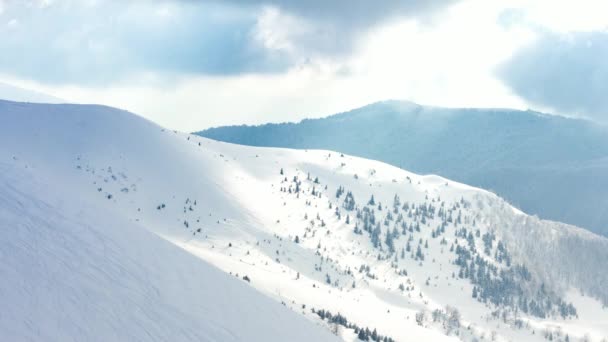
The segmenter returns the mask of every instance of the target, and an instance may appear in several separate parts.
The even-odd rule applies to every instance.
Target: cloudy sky
[[[404,99],[431,105],[529,108],[604,121],[608,119],[608,2],[604,0],[563,1],[559,0],[423,0],[396,0],[374,1],[350,0],[216,0],[0,0],[0,81],[42,92],[74,102],[107,104],[133,111],[170,128],[192,131],[212,126],[231,124],[293,121],[308,117],[318,117],[386,99]]]

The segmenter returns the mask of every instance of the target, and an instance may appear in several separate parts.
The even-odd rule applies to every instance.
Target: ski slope
[[[608,312],[605,308],[608,259],[608,240],[574,227],[528,216],[491,193],[431,175],[421,176],[381,163],[326,151],[304,151],[238,146],[168,130],[127,112],[102,106],[26,104],[0,101],[0,164],[2,168],[2,221],[4,227],[0,253],[11,256],[0,273],[10,281],[1,286],[0,300],[12,309],[0,318],[0,333],[19,339],[49,339],[150,340],[330,340],[330,331],[345,340],[355,340],[360,327],[400,341],[435,341],[480,340],[525,341],[589,339],[599,341],[608,336]],[[500,271],[524,263],[532,275],[521,292],[535,296],[542,286],[544,298],[572,303],[578,313],[564,318],[554,313],[541,317],[471,298],[475,283],[460,277],[451,246],[475,249],[480,260]],[[360,210],[374,210],[381,230],[380,241],[375,246],[367,231],[359,232],[364,220],[357,217]],[[343,315],[354,328],[320,319],[319,310]],[[386,237],[398,220],[411,229],[395,235],[391,252]],[[497,259],[499,241],[507,247],[511,267]],[[495,236],[488,253],[484,253],[483,236]],[[427,207],[440,208],[444,214],[420,215]],[[349,191],[357,204],[348,210],[344,202]],[[464,227],[475,234],[468,240],[458,235]],[[409,208],[394,206],[395,197]],[[424,259],[413,256],[418,246]],[[439,237],[435,234],[441,224],[445,226]],[[413,250],[405,253],[408,242]],[[374,205],[367,204],[373,194]]]

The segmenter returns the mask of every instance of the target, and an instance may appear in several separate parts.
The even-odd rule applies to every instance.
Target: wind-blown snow
[[[63,103],[68,102],[58,98],[42,93],[18,87],[1,82],[0,83],[0,99],[14,101],[22,102],[39,103]]]

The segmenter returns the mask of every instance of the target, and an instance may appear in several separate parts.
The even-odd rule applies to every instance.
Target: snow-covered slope
[[[289,323],[267,321],[278,309],[269,304],[241,305],[241,301],[198,289],[205,286],[238,292],[245,283],[317,324],[325,326],[347,340],[382,335],[400,341],[441,340],[528,340],[588,338],[598,340],[608,336],[608,311],[601,305],[608,302],[608,241],[578,228],[527,216],[491,193],[434,176],[421,176],[378,162],[322,151],[300,151],[238,146],[171,131],[126,112],[100,106],[24,104],[0,101],[0,162],[3,166],[1,195],[16,206],[3,206],[2,219],[31,228],[3,234],[0,252],[6,255],[15,245],[25,251],[14,255],[12,266],[29,259],[27,241],[54,246],[80,246],[75,258],[50,250],[39,258],[62,270],[86,269],[75,282],[63,282],[47,273],[35,273],[61,295],[66,287],[84,296],[58,297],[77,312],[94,312],[112,322],[107,325],[116,329],[115,310],[136,307],[129,315],[149,314],[138,327],[156,337],[172,329],[155,330],[145,324],[159,320],[184,333],[183,340],[200,332],[187,323],[193,317],[216,317],[196,305],[221,302],[221,319],[207,321],[208,328],[221,326],[236,339],[251,335],[263,337],[258,330],[238,330],[247,314],[230,316],[222,308],[266,308],[255,318],[280,330],[273,335],[311,327],[304,336],[315,341],[316,326],[285,318]],[[2,272],[16,281],[4,285],[0,300],[42,301],[42,290],[22,290],[20,285],[33,277],[21,267]],[[57,316],[31,318],[32,309],[15,307],[20,325],[0,315],[0,324],[28,331],[35,319],[45,319],[58,328]],[[82,297],[96,291],[122,294],[99,310]],[[169,305],[124,305],[131,291],[139,291],[141,298],[151,297]],[[207,261],[228,273],[229,279],[208,268]],[[146,290],[150,283],[164,283],[162,290]],[[97,236],[106,236],[111,243],[95,243]],[[175,310],[188,318],[171,321]],[[133,281],[125,286],[121,275]],[[45,224],[54,228],[45,234]],[[106,274],[105,283],[96,279]],[[56,234],[64,229],[67,236]]]
[[[0,340],[5,341],[318,341],[330,341],[336,339],[330,333],[249,287],[245,281],[225,273],[150,232],[144,226],[91,201],[66,179],[57,178],[40,164],[30,164],[18,157],[9,156],[16,145],[26,145],[25,141],[39,139],[24,129],[12,135],[10,140],[2,139],[0,170],[0,304]],[[24,128],[32,123],[27,115],[15,117],[7,112],[6,103],[1,103],[0,120],[3,127]],[[32,152],[58,156],[63,153],[51,144],[48,149],[44,148]]]

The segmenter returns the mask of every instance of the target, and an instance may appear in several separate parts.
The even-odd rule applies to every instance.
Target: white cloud
[[[608,55],[608,12],[608,2],[601,0],[563,1],[552,1],[544,0],[532,2],[517,0],[509,3],[513,7],[503,12],[510,26],[522,29],[528,29],[536,33],[535,39],[516,51],[511,58],[502,63],[497,73],[500,78],[510,89],[527,102],[538,108],[569,116],[583,116],[604,122],[608,116],[606,94],[607,88],[605,80],[608,73],[605,62]]]
[[[604,0],[580,0],[576,1],[560,0],[538,0],[534,1],[524,0],[513,0],[508,2],[510,7],[520,9],[524,14],[523,19],[526,24],[535,27],[541,28],[559,33],[564,33],[576,31],[586,31],[603,30],[608,29],[608,2]]]
[[[532,32],[525,30],[508,30],[500,26],[495,19],[500,9],[489,5],[490,1],[469,1],[456,6],[444,14],[440,24],[427,26],[414,22],[404,22],[386,27],[368,34],[364,51],[356,58],[353,68],[359,74],[368,75],[375,86],[385,88],[381,85],[387,82],[407,96],[417,101],[440,105],[459,106],[522,106],[493,77],[493,69],[520,47],[535,37]]]
[[[185,74],[167,80],[151,70],[128,82],[103,88],[60,85],[52,86],[12,78],[18,84],[78,102],[104,103],[134,111],[168,127],[189,131],[217,125],[299,120],[303,118],[326,115],[389,98],[406,99],[425,104],[448,106],[514,107],[524,109],[531,105],[496,78],[496,69],[524,47],[536,41],[544,31],[567,32],[574,30],[598,30],[605,26],[603,1],[584,0],[588,8],[563,1],[536,1],[464,0],[441,11],[435,11],[432,17],[425,16],[381,23],[366,31],[359,31],[352,45],[347,48],[337,46],[335,32],[327,31],[304,15],[296,15],[279,6],[266,6],[259,13],[250,37],[266,50],[288,55],[292,65],[283,72],[267,74],[238,74],[209,76]],[[177,13],[180,5],[173,2],[162,2],[153,11],[160,21]],[[340,53],[331,53],[333,48]]]
[[[389,98],[406,99],[428,104],[452,106],[499,106],[524,107],[522,103],[492,77],[492,69],[530,36],[524,31],[503,29],[492,18],[499,12],[495,7],[482,5],[486,2],[479,0],[455,7],[431,25],[421,24],[411,19],[379,28],[360,37],[353,55],[336,58],[315,57],[299,64],[285,73],[272,75],[237,75],[230,77],[182,77],[164,86],[155,81],[98,89],[65,86],[41,89],[55,95],[79,102],[101,102],[138,112],[164,125],[182,130],[196,130],[215,125],[299,120],[306,117],[326,115]],[[300,47],[291,45],[291,36],[282,36],[271,29],[280,25],[289,26],[285,32],[297,34],[297,29],[306,30],[289,18],[273,10],[268,10],[258,23],[261,37],[267,46],[297,54]]]

